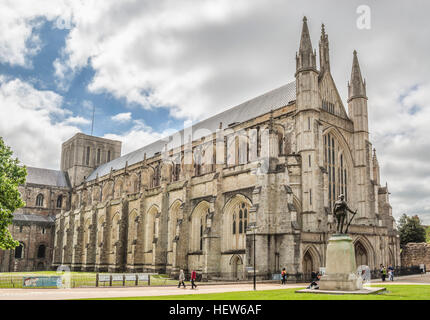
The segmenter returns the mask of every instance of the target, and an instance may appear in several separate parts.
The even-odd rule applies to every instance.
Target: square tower
[[[61,163],[61,171],[67,171],[72,187],[80,185],[98,166],[111,161],[121,156],[121,141],[112,140],[88,135],[82,133],[78,133],[62,144]]]

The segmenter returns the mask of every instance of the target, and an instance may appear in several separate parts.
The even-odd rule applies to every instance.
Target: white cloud
[[[104,138],[122,141],[122,154],[126,154],[136,150],[140,148],[165,137],[173,133],[173,130],[167,130],[163,132],[157,132],[153,131],[151,127],[147,126],[143,121],[139,120],[134,120],[132,128],[126,132],[122,134],[108,134],[104,135]]]
[[[66,124],[85,125],[90,124],[91,122],[91,121],[80,116],[75,116],[77,117],[71,117],[66,119],[63,123]]]
[[[111,118],[113,121],[122,123],[131,121],[131,112],[126,112],[128,113],[120,113],[116,115],[111,117]]]
[[[59,79],[89,64],[95,69],[96,73],[88,88],[93,92],[108,92],[119,98],[125,98],[127,102],[137,103],[146,108],[168,106],[173,116],[196,119],[207,113],[210,108],[228,107],[220,101],[210,99],[207,88],[216,73],[220,71],[220,67],[211,63],[208,56],[204,62],[198,61],[194,63],[188,36],[200,28],[211,27],[216,28],[241,17],[262,5],[264,1],[259,0],[252,3],[242,0],[232,2],[227,0],[209,1],[199,1],[187,0],[183,1],[164,0],[160,1],[137,2],[95,1],[73,4],[73,10],[77,13],[74,17],[74,27],[69,34],[63,53],[63,61],[58,60],[54,63]],[[198,52],[193,53],[198,56]]]
[[[77,127],[70,125],[68,121],[58,122],[52,120],[56,117],[63,117],[69,115],[70,111],[61,108],[62,101],[62,97],[51,91],[41,91],[36,89],[29,84],[17,79],[7,79],[4,77],[0,77],[0,133],[7,145],[11,146],[15,156],[23,163],[30,166],[43,167],[54,169],[59,169],[61,150],[61,144],[80,130]]]
[[[51,21],[61,16],[69,20],[71,15],[70,6],[67,6],[68,0],[40,0],[35,2],[24,0],[3,0],[0,5],[0,62],[18,66],[31,67],[31,57],[39,52],[42,44],[37,33],[37,28],[42,24],[38,18],[44,18]]]

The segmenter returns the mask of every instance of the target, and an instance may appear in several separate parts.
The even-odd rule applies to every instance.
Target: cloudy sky
[[[332,73],[346,106],[346,85],[350,75],[353,49],[358,51],[362,72],[368,84],[370,137],[378,153],[383,183],[388,182],[395,217],[402,213],[417,214],[430,225],[430,58],[430,24],[427,17],[430,7],[429,1],[364,1],[213,0],[152,0],[148,1],[84,0],[2,0],[0,4],[0,135],[26,165],[58,169],[61,143],[78,131],[90,134],[93,107],[95,111],[94,135],[123,140],[123,153],[129,152],[182,127],[185,121],[202,119],[294,80],[295,54],[298,48],[302,16],[307,15],[313,44],[317,48],[321,23],[325,23],[329,35]],[[363,20],[362,4],[370,8],[370,19]]]

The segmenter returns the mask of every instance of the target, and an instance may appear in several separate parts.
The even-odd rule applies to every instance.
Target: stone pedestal
[[[321,277],[319,285],[321,290],[349,291],[353,291],[362,289],[362,281],[361,277],[357,277],[356,272],[355,252],[352,240],[348,235],[342,234],[334,234],[329,240],[326,256],[326,267],[325,274]]]

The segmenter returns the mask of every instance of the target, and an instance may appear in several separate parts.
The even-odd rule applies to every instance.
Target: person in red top
[[[197,285],[195,283],[196,277],[197,275],[195,270],[194,269],[191,273],[191,281],[192,287],[191,289],[197,288]]]

